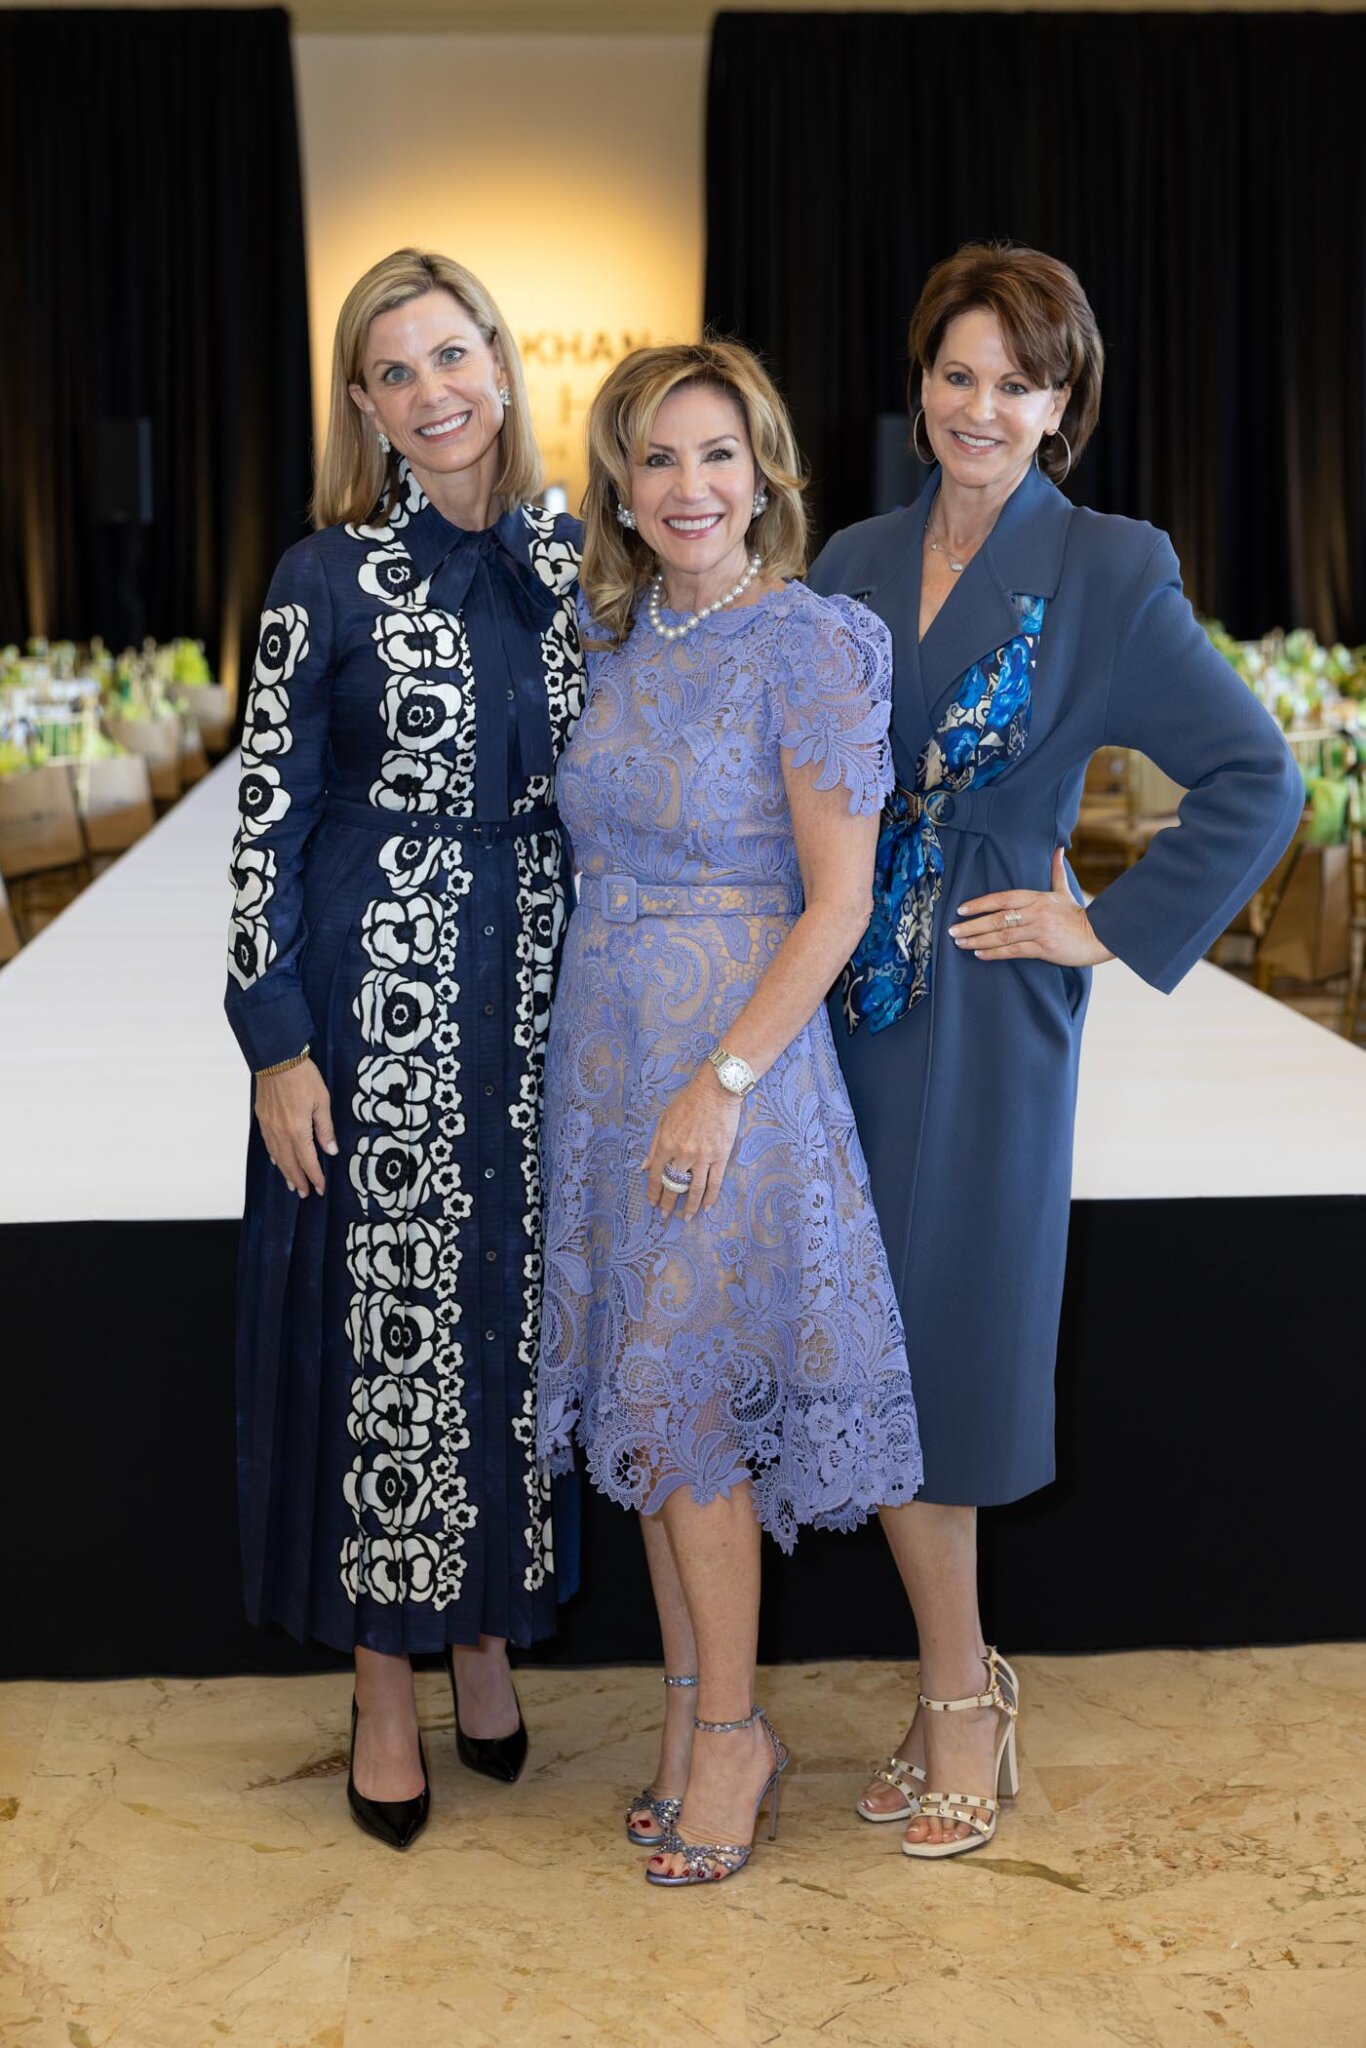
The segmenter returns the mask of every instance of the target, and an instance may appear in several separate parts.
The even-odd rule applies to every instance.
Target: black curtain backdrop
[[[1310,14],[729,14],[715,21],[708,94],[706,319],[763,351],[786,393],[813,473],[813,507],[822,536],[872,512],[874,417],[905,406],[907,321],[930,266],[968,239],[1009,238],[1043,248],[1074,266],[1094,306],[1108,351],[1101,425],[1069,489],[1079,503],[1150,520],[1172,534],[1192,601],[1242,635],[1305,624],[1327,639],[1366,640],[1366,162],[1360,131],[1366,16]]]
[[[288,16],[283,10],[112,10],[0,11],[0,446],[0,638],[113,636],[135,581],[145,633],[203,637],[214,661],[241,636],[248,657],[260,601],[277,555],[304,531],[311,480],[311,403],[300,174]],[[96,422],[108,418],[151,420],[154,524],[145,532],[97,518]]]

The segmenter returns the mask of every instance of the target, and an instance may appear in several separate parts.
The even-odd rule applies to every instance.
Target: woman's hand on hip
[[[338,1150],[331,1119],[329,1094],[318,1067],[309,1059],[283,1073],[257,1078],[254,1105],[268,1155],[294,1193],[305,1198],[311,1186],[320,1196],[324,1190],[324,1177],[318,1151],[336,1157]]]
[[[949,935],[960,949],[973,951],[977,958],[989,961],[1013,959],[1043,959],[1062,966],[1082,967],[1100,964],[1115,957],[1093,933],[1085,908],[1074,899],[1067,882],[1064,850],[1059,846],[1053,857],[1051,890],[1047,891],[1006,891],[973,899],[958,907],[959,922],[949,927]]]
[[[661,1113],[643,1169],[648,1175],[647,1198],[667,1221],[677,1206],[686,1220],[716,1206],[738,1129],[742,1099],[723,1089],[711,1065],[701,1067]],[[685,1195],[665,1187],[662,1176],[666,1165],[693,1177]]]

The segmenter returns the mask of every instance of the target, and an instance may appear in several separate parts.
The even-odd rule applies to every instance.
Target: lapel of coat
[[[1036,467],[1032,467],[1006,503],[989,538],[970,563],[929,628],[918,652],[927,719],[933,727],[943,701],[968,668],[1010,641],[1019,631],[1019,615],[1012,599],[1017,592],[1052,598],[1059,582],[1072,506]],[[916,554],[916,623],[918,619],[920,554]],[[931,481],[937,486],[938,470]]]

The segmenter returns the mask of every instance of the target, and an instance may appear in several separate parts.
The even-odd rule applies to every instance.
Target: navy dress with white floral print
[[[552,797],[553,767],[581,712],[582,665],[575,617],[579,532],[576,521],[522,505],[481,533],[449,525],[401,466],[398,504],[371,524],[323,529],[283,557],[269,594],[245,715],[227,1015],[253,1071],[309,1046],[328,1086],[340,1153],[324,1163],[326,1194],[299,1200],[269,1162],[253,1118],[238,1278],[239,1481],[247,1613],[338,1648],[421,1653],[493,1633],[523,1643],[552,1632],[556,1605],[577,1582],[577,1502],[572,1487],[537,1472],[534,1435],[542,1260],[539,1131],[545,1037],[567,906],[569,865]]]

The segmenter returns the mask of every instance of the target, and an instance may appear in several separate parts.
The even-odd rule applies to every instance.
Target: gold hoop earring
[[[917,411],[913,424],[912,435],[912,449],[918,459],[927,466],[933,466],[937,459],[931,445],[930,452],[922,454],[918,439],[920,423],[924,416],[923,407]]]
[[[1055,480],[1056,485],[1065,482],[1070,474],[1073,463],[1073,456],[1070,443],[1064,433],[1059,429],[1046,438],[1057,438],[1062,440],[1067,456],[1067,465],[1061,477]],[[1036,449],[1035,464],[1040,467],[1038,453]]]

